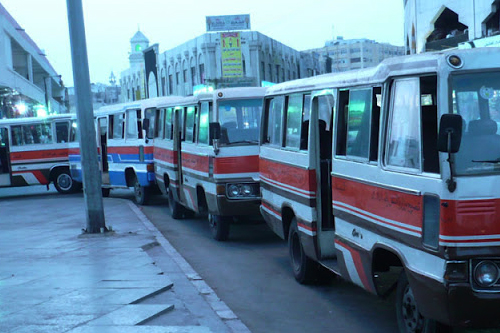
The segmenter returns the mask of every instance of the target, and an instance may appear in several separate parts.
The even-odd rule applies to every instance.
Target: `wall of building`
[[[487,29],[487,23],[500,4],[500,1],[486,0],[442,0],[438,2],[434,0],[405,0],[405,45],[407,52],[413,54],[428,51],[436,46],[432,45],[426,45],[429,39],[436,40],[442,40],[441,44],[443,48],[456,46],[464,41],[469,41],[493,35],[498,33],[498,29]],[[466,29],[459,29],[453,24],[449,24],[447,29],[441,29],[442,36],[438,36],[436,29],[445,10],[449,10],[457,14],[458,18],[459,26],[463,25]],[[443,38],[434,38],[434,36],[439,37]]]
[[[48,113],[63,113],[67,111],[63,102],[65,94],[61,78],[56,72],[44,54],[4,7],[0,3],[0,106],[4,110],[2,117],[13,112],[6,112],[6,108],[12,108],[22,102],[27,108],[27,114],[34,112],[34,107],[42,105],[49,108]]]

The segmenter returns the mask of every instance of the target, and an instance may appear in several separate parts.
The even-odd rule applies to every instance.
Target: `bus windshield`
[[[219,117],[219,121],[221,125],[221,134],[220,143],[225,145],[234,144],[258,144],[260,122],[263,100],[259,98],[258,99],[228,100],[220,101],[218,107]]]
[[[455,156],[457,175],[467,175],[500,173],[500,77],[498,72],[485,72],[456,75],[451,79],[452,89],[453,112],[461,115],[463,119],[462,141],[459,152]]]

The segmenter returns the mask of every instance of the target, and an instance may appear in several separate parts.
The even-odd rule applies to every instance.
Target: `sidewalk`
[[[28,197],[0,198],[0,332],[19,332],[126,333],[160,333],[250,332],[247,328],[217,296],[133,203],[124,199],[104,198],[106,225],[114,231],[103,234],[82,234],[81,229],[85,227],[85,209],[83,196],[46,195]]]

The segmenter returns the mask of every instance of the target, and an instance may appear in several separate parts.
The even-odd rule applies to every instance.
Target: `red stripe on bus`
[[[456,237],[477,236],[500,235],[500,223],[498,223],[500,216],[500,199],[492,199],[488,200],[441,200],[441,205],[440,209],[441,213],[440,234],[442,236]],[[483,242],[488,240],[441,240],[447,242]]]
[[[356,270],[363,285],[365,289],[371,292],[372,292],[372,289],[364,268],[362,264],[360,253],[351,247],[337,239],[336,238],[335,242],[349,251],[353,259],[354,264]]]
[[[121,147],[113,146],[112,147],[108,146],[107,151],[111,154],[139,154],[139,146],[125,146]],[[147,154],[153,154],[154,149],[153,146],[144,146],[144,153]]]
[[[259,173],[259,155],[251,155],[249,156],[222,157],[215,157],[214,162],[214,174],[222,174],[245,173]]]
[[[44,185],[49,184],[49,182],[40,170],[32,170],[28,171],[18,171],[11,173],[14,175],[29,174],[33,174],[34,176],[40,184]]]
[[[39,150],[34,151],[12,152],[10,154],[10,158],[12,162],[19,161],[27,160],[31,160],[55,158],[68,158],[68,149],[63,149]]]
[[[154,158],[159,160],[165,162],[173,164],[177,164],[177,155],[176,151],[175,151],[168,149],[158,147],[154,147]]]
[[[208,174],[209,170],[209,159],[208,155],[206,156],[197,155],[186,153],[182,153],[182,167],[198,171],[205,172]]]
[[[309,170],[285,164],[264,159],[260,159],[260,174],[265,177],[271,180],[306,191],[316,192],[316,179],[315,170]]]
[[[332,177],[332,197],[333,201],[337,201],[376,215],[380,217],[418,228],[422,228],[423,212],[423,196],[401,192],[342,178]]]

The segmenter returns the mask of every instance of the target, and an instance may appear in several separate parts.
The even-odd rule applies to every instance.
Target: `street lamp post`
[[[87,220],[85,232],[90,233],[98,233],[106,230],[101,186],[101,178],[98,161],[96,137],[96,133],[93,120],[93,109],[91,101],[91,93],[89,72],[82,3],[82,0],[66,0],[67,6],[73,69],[77,107],[77,116],[82,167],[84,190],[84,195],[86,206]]]

